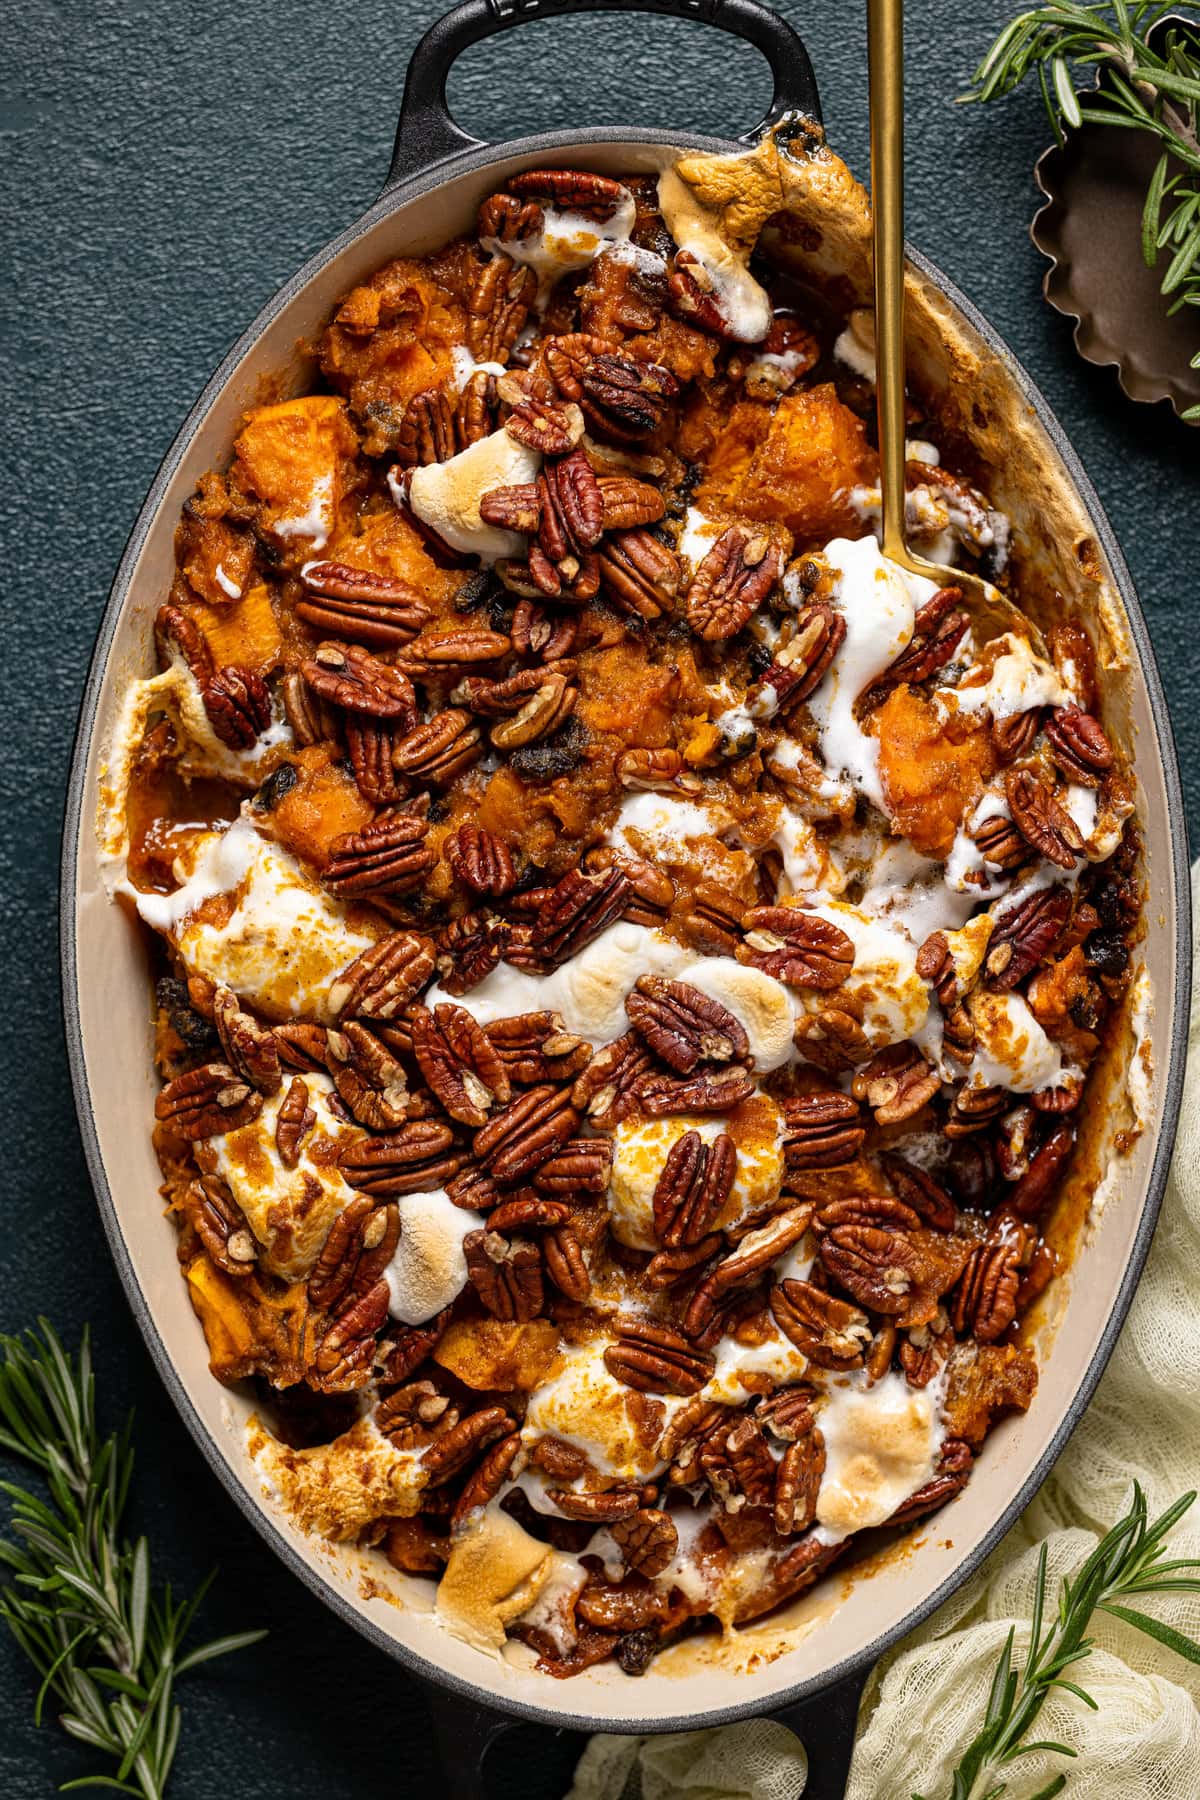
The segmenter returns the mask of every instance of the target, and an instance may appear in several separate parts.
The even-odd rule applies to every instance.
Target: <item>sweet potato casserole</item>
[[[345,297],[309,354],[309,391],[248,410],[226,469],[206,475],[182,512],[174,584],[155,620],[159,674],[130,684],[106,774],[106,847],[158,950],[156,1142],[185,1281],[219,1379],[259,1390],[251,1448],[263,1481],[305,1530],[360,1543],[435,1585],[438,1617],[470,1640],[564,1677],[610,1657],[637,1676],[665,1643],[761,1617],[814,1582],[862,1532],[917,1520],[959,1492],[995,1417],[1030,1404],[1038,1372],[1021,1320],[1057,1272],[1051,1221],[1094,1062],[1128,984],[1139,899],[1130,774],[1105,728],[1090,625],[1028,590],[985,470],[913,391],[907,466],[910,538],[933,559],[978,569],[1041,620],[991,634],[951,588],[905,573],[879,553],[871,317],[788,267],[808,225],[771,187],[783,149],[773,140],[743,158],[691,158],[653,178],[533,168],[482,201],[475,235],[382,267]]]

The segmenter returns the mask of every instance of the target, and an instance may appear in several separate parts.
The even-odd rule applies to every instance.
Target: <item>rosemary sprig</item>
[[[1144,1494],[1136,1482],[1131,1508],[1097,1546],[1074,1579],[1061,1583],[1056,1617],[1047,1622],[1046,1546],[1041,1547],[1028,1651],[1020,1671],[1013,1664],[1014,1629],[1010,1630],[994,1675],[983,1725],[959,1762],[947,1800],[998,1800],[1009,1790],[1000,1772],[1018,1759],[1039,1750],[1072,1757],[1077,1753],[1069,1746],[1052,1740],[1024,1741],[1052,1689],[1061,1687],[1096,1711],[1096,1702],[1064,1672],[1089,1654],[1094,1644],[1085,1634],[1096,1611],[1109,1614],[1147,1634],[1193,1663],[1200,1663],[1200,1645],[1161,1621],[1120,1603],[1128,1596],[1200,1592],[1200,1559],[1163,1560],[1168,1534],[1197,1498],[1194,1492],[1184,1495],[1151,1523]],[[1038,1791],[1031,1800],[1050,1800],[1067,1786],[1067,1775],[1059,1773]]]
[[[1171,25],[1155,48],[1149,40],[1154,27],[1172,7],[1174,0],[1111,0],[1111,4],[1076,4],[1071,0],[1059,0],[1021,13],[1002,30],[976,70],[963,101],[987,102],[1009,94],[1035,70],[1057,142],[1063,142],[1064,129],[1087,122],[1147,132],[1163,146],[1144,199],[1141,250],[1148,267],[1167,259],[1160,285],[1171,313],[1200,301],[1200,24]],[[1100,86],[1076,93],[1074,71],[1093,66],[1101,71]],[[1200,421],[1199,405],[1182,415],[1190,421]],[[1200,368],[1200,350],[1191,365]]]
[[[208,1580],[189,1601],[175,1601],[169,1586],[152,1591],[148,1545],[144,1536],[132,1544],[120,1532],[133,1469],[129,1424],[101,1440],[95,1418],[93,1373],[86,1331],[77,1358],[68,1355],[45,1319],[23,1337],[0,1336],[0,1448],[40,1470],[47,1498],[5,1480],[0,1487],[11,1503],[12,1541],[0,1540],[0,1561],[12,1574],[0,1591],[0,1615],[43,1679],[34,1706],[38,1724],[49,1699],[58,1705],[62,1729],[116,1761],[116,1775],[91,1775],[66,1783],[63,1790],[103,1787],[153,1800],[162,1797],[176,1750],[182,1714],[173,1692],[177,1678],[205,1662],[258,1641],[265,1633],[253,1631],[228,1636],[180,1653]]]

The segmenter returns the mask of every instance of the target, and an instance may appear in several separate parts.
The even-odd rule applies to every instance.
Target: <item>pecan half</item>
[[[443,1483],[460,1473],[478,1456],[498,1439],[514,1431],[514,1422],[502,1406],[494,1405],[483,1408],[461,1420],[451,1429],[438,1436],[422,1455],[422,1466],[430,1484]]]
[[[1072,898],[1068,889],[1058,884],[1037,890],[1021,901],[993,914],[994,923],[985,964],[989,985],[1002,991],[1014,989],[1050,955],[1064,930],[1072,910]]]
[[[433,848],[427,843],[428,821],[408,814],[380,821],[360,832],[334,838],[322,880],[333,894],[350,898],[377,893],[400,895],[420,885],[436,860]]]
[[[809,1202],[775,1216],[765,1225],[746,1234],[733,1252],[723,1258],[701,1283],[693,1295],[683,1322],[683,1330],[690,1339],[702,1336],[713,1320],[717,1303],[722,1296],[753,1285],[805,1235],[812,1220],[813,1208]]]
[[[1005,870],[1013,870],[1026,860],[1029,853],[1027,842],[1012,820],[1001,814],[988,817],[970,829],[968,834],[979,850],[985,862]]]
[[[905,1232],[868,1225],[850,1224],[837,1226],[820,1239],[819,1258],[826,1273],[862,1305],[889,1318],[895,1316],[906,1328],[927,1322],[935,1313],[938,1300],[956,1283],[971,1249],[967,1242],[924,1229]]]
[[[392,1346],[381,1373],[381,1379],[386,1382],[404,1382],[436,1347],[449,1323],[451,1309],[447,1308],[426,1323],[415,1327],[394,1326],[389,1334]]]
[[[501,1019],[484,1028],[512,1083],[524,1086],[571,1081],[591,1060],[591,1047],[582,1039],[566,1031],[561,1016],[548,1010]]]
[[[333,561],[308,562],[300,572],[306,595],[295,605],[297,615],[320,632],[375,648],[395,648],[410,641],[432,617],[416,589],[399,578],[361,570]]]
[[[365,1386],[370,1378],[378,1334],[387,1319],[389,1291],[386,1281],[381,1278],[363,1293],[356,1295],[352,1292],[346,1304],[326,1329],[316,1353],[313,1373],[308,1377],[310,1384],[327,1393],[350,1391]]]
[[[438,1434],[436,1428],[449,1429],[458,1422],[458,1411],[452,1407],[448,1396],[440,1393],[430,1379],[402,1384],[380,1401],[373,1416],[380,1431],[397,1450],[412,1449],[425,1446]]]
[[[217,1062],[203,1065],[178,1076],[164,1086],[155,1100],[155,1118],[175,1136],[194,1141],[223,1134],[247,1124],[257,1117],[262,1108],[262,1097],[227,1064]]]
[[[853,1162],[861,1151],[866,1134],[858,1101],[851,1095],[831,1091],[783,1101],[785,1164],[790,1171],[838,1168]]]
[[[497,967],[508,940],[509,927],[501,920],[479,911],[473,911],[451,921],[438,932],[436,964],[444,987],[450,994],[463,995],[480,982]]]
[[[157,659],[161,668],[165,669],[177,658],[183,661],[202,690],[215,674],[215,664],[212,651],[207,639],[191,615],[178,606],[167,604],[159,609],[154,622],[154,637]]]
[[[282,1082],[278,1047],[273,1032],[240,1007],[236,996],[229,988],[218,987],[213,997],[213,1019],[222,1048],[229,1063],[239,1076],[265,1096],[277,1092]]]
[[[678,1546],[678,1531],[669,1513],[653,1508],[642,1508],[614,1523],[611,1534],[618,1546],[627,1567],[651,1579],[661,1574],[674,1559]]]
[[[326,1027],[306,1021],[298,1021],[273,1028],[281,1063],[289,1067],[312,1072],[324,1073],[326,1069]]]
[[[540,603],[527,597],[519,599],[513,613],[511,635],[514,649],[520,656],[535,657],[547,664],[570,655],[577,633],[577,622],[567,614],[552,614]]]
[[[665,500],[660,490],[653,485],[630,476],[610,475],[597,478],[602,504],[602,523],[606,531],[626,531],[652,523],[662,518],[665,512]]]
[[[999,719],[992,717],[990,727],[991,741],[1000,762],[1005,765],[1030,752],[1041,726],[1042,710],[1039,706]]]
[[[451,1514],[451,1527],[456,1530],[473,1512],[488,1505],[510,1479],[521,1471],[523,1451],[520,1433],[514,1431],[492,1445],[464,1485]]]
[[[511,1095],[511,1085],[503,1064],[480,1024],[464,1008],[441,1003],[432,1012],[423,1006],[413,1006],[409,1013],[413,1055],[428,1085],[451,1118],[473,1127],[484,1126],[495,1103],[506,1103]]]
[[[865,1061],[870,1054],[870,1045],[860,1022],[850,1014],[836,1007],[826,1007],[815,1014],[798,1020],[794,1034],[794,1042],[802,1057],[828,1074],[837,1075]]]
[[[823,1435],[814,1423],[807,1432],[786,1446],[775,1473],[773,1505],[773,1523],[778,1534],[784,1537],[808,1530],[815,1518],[818,1495],[826,1463]]]
[[[561,211],[581,213],[602,223],[607,222],[629,198],[630,190],[617,181],[591,171],[541,168],[525,171],[508,179],[507,190],[522,199],[545,200]]]
[[[463,1240],[469,1280],[487,1311],[505,1322],[527,1322],[540,1314],[544,1307],[544,1290],[541,1253],[535,1244],[527,1240],[506,1238],[488,1228],[467,1233]]]
[[[395,1204],[378,1204],[365,1194],[356,1194],[335,1219],[310,1274],[307,1291],[311,1305],[327,1312],[340,1308],[348,1294],[362,1294],[375,1285],[395,1251],[400,1235],[400,1215]]]
[[[567,1091],[540,1085],[518,1095],[475,1134],[474,1152],[481,1166],[499,1185],[513,1185],[529,1177],[573,1136],[581,1121]]]
[[[699,1449],[699,1462],[716,1499],[726,1512],[739,1512],[744,1506],[761,1507],[771,1504],[776,1484],[776,1465],[758,1422],[749,1414],[734,1415],[723,1431],[710,1433]]]
[[[214,733],[222,743],[236,751],[250,748],[270,725],[272,716],[270,694],[265,682],[255,671],[239,665],[227,665],[217,670],[202,688],[202,700]]]
[[[659,364],[638,361],[615,352],[602,340],[581,333],[547,339],[543,352],[547,369],[564,396],[579,403],[589,424],[602,435],[621,441],[632,441],[656,431],[665,420],[668,401],[678,392],[678,383],[671,371]]]
[[[618,1341],[604,1351],[605,1365],[615,1379],[641,1392],[666,1392],[687,1395],[697,1394],[713,1376],[715,1358],[694,1348],[684,1337],[669,1328],[644,1320],[622,1317],[617,1319]]]
[[[537,293],[537,277],[531,269],[516,264],[506,255],[496,254],[478,270],[468,302],[467,343],[473,357],[480,362],[507,362],[514,342],[524,326]]]
[[[980,1343],[995,1342],[1015,1320],[1022,1262],[1027,1250],[1023,1234],[1007,1232],[993,1240],[978,1245],[971,1251],[953,1301],[952,1316],[955,1329],[960,1335],[971,1334]]]
[[[671,612],[681,582],[682,566],[678,555],[641,527],[616,531],[604,541],[599,552],[599,571],[601,583],[608,597],[622,612],[649,622]]]
[[[346,745],[357,786],[364,797],[374,805],[389,806],[402,799],[405,791],[404,785],[397,777],[393,762],[397,728],[394,722],[378,720],[366,715],[346,713],[344,720]]]
[[[851,1089],[855,1098],[866,1103],[872,1109],[876,1123],[882,1126],[893,1125],[914,1117],[940,1091],[941,1077],[926,1061],[914,1045],[906,1042],[888,1046],[874,1055],[854,1077]]]
[[[241,1279],[249,1275],[256,1265],[257,1245],[243,1213],[226,1184],[216,1176],[205,1176],[189,1182],[182,1194],[181,1209],[212,1262],[226,1274],[235,1279]]]
[[[394,747],[393,760],[396,769],[412,779],[439,786],[447,785],[475,763],[484,753],[481,732],[469,713],[455,708],[446,708],[405,735]]]
[[[528,387],[519,396],[511,389],[506,393],[506,383],[514,383],[516,376],[507,376],[498,383],[501,398],[510,402],[511,409],[504,421],[504,431],[516,441],[547,456],[563,456],[579,445],[584,432],[584,422],[581,410],[572,402],[564,403]],[[547,388],[551,397],[555,393],[550,383],[541,384]]]
[[[958,1211],[953,1199],[946,1189],[928,1172],[898,1153],[884,1151],[879,1159],[899,1198],[935,1230],[954,1231],[958,1223]]]
[[[652,975],[640,977],[625,1002],[630,1021],[654,1053],[679,1074],[689,1075],[700,1062],[726,1062],[748,1058],[749,1042],[740,1022],[722,1005],[686,983]]]
[[[688,623],[694,633],[705,641],[722,641],[739,632],[781,578],[786,554],[784,541],[777,526],[766,526],[756,531],[739,525],[723,530],[697,569],[685,599]]]
[[[955,1094],[950,1113],[943,1126],[944,1135],[952,1141],[987,1129],[1005,1110],[1009,1103],[1007,1091],[999,1087],[979,1087],[963,1085]]]
[[[412,684],[402,671],[381,661],[357,645],[326,642],[319,645],[314,657],[301,663],[301,671],[310,688],[323,700],[351,711],[381,719],[397,720],[405,730],[419,717]]]
[[[492,726],[489,735],[495,748],[508,751],[536,742],[556,732],[573,712],[578,698],[578,689],[564,670],[547,668],[537,671],[528,671],[513,680],[526,681],[528,696],[511,715]],[[527,676],[534,676],[535,680],[527,681]]]
[[[733,1140],[724,1133],[711,1143],[705,1142],[697,1131],[688,1131],[672,1145],[652,1196],[655,1234],[666,1249],[696,1246],[706,1235],[729,1197],[736,1173],[737,1157]]]
[[[443,852],[455,877],[474,892],[499,897],[510,891],[516,884],[516,874],[511,853],[507,845],[492,833],[480,827],[463,824],[444,841]]]
[[[1071,869],[1085,841],[1074,820],[1055,798],[1047,785],[1028,769],[1008,770],[1005,779],[1005,792],[1013,822],[1027,842],[1048,860],[1065,869]]]
[[[479,208],[476,225],[477,235],[481,238],[493,238],[501,242],[519,242],[540,234],[544,225],[543,208],[534,200],[522,201],[514,195],[504,192],[497,192],[486,199]]]
[[[464,1166],[468,1157],[455,1148],[452,1128],[432,1120],[411,1121],[394,1134],[363,1139],[345,1146],[339,1158],[340,1169],[349,1186],[380,1197],[432,1190],[448,1183]]]
[[[732,955],[737,947],[744,908],[715,884],[701,883],[692,892],[690,905],[681,922],[684,933],[690,944],[708,954]]]
[[[1006,1202],[1007,1208],[1021,1218],[1032,1219],[1039,1215],[1056,1189],[1062,1172],[1071,1155],[1075,1140],[1075,1131],[1070,1125],[1061,1125],[1055,1129],[1034,1154],[1025,1173],[1011,1188]]]
[[[1113,766],[1115,760],[1113,750],[1098,720],[1077,706],[1055,708],[1045,726],[1045,732],[1054,760],[1067,779],[1092,788],[1099,787],[1105,775]]]
[[[899,1507],[887,1522],[894,1525],[907,1525],[943,1505],[963,1488],[969,1478],[974,1458],[969,1446],[960,1440],[948,1439],[942,1446],[939,1458],[938,1473]]]
[[[558,965],[574,957],[620,917],[631,891],[630,881],[619,868],[614,867],[596,876],[585,875],[580,869],[570,869],[557,883],[539,909],[533,928],[532,945],[537,954],[552,964]]]
[[[298,669],[283,676],[280,687],[285,717],[297,745],[301,747],[337,739],[338,726],[334,708],[314,694]]]
[[[568,1223],[550,1229],[543,1238],[542,1249],[546,1272],[559,1290],[570,1300],[581,1303],[587,1298],[591,1284],[590,1276],[580,1243],[573,1227]]]
[[[402,467],[426,466],[449,460],[459,448],[455,426],[455,405],[449,394],[440,389],[430,389],[416,394],[407,402],[395,446],[397,460]]]
[[[737,1065],[707,1070],[685,1077],[652,1072],[642,1078],[637,1087],[637,1103],[652,1117],[694,1112],[706,1114],[727,1111],[749,1098],[754,1091],[754,1081],[746,1069]]]
[[[403,1014],[410,1001],[424,988],[434,973],[435,959],[433,941],[415,932],[397,931],[384,936],[353,960],[335,979],[329,988],[328,1001],[333,1016],[339,1020],[349,1017],[386,1021]]]
[[[328,1030],[326,1041],[326,1064],[340,1099],[357,1122],[374,1131],[395,1130],[404,1123],[407,1111],[408,1089],[403,1068],[375,1035],[358,1021],[346,1021],[339,1028]]]
[[[762,677],[764,683],[774,688],[780,713],[787,722],[793,709],[811,696],[824,678],[845,638],[847,626],[844,616],[826,602],[815,602],[797,615],[795,634],[779,652]]]
[[[772,1290],[769,1303],[772,1316],[781,1331],[810,1361],[820,1367],[836,1371],[845,1371],[861,1366],[873,1336],[867,1315],[857,1307],[804,1280],[787,1279]]]
[[[507,635],[480,627],[463,627],[439,634],[423,633],[398,654],[398,668],[415,679],[426,683],[439,677],[459,678],[508,655],[511,649],[511,640]]]
[[[571,1199],[603,1196],[607,1190],[613,1152],[611,1140],[604,1138],[579,1138],[569,1140],[539,1167],[532,1178],[534,1187],[539,1193]]]
[[[616,1488],[598,1492],[578,1492],[567,1489],[550,1489],[546,1497],[568,1518],[598,1524],[607,1524],[633,1515],[641,1506],[641,1492],[637,1489]]]
[[[908,645],[894,660],[864,698],[864,703],[869,706],[879,703],[893,688],[904,683],[914,685],[926,680],[950,661],[969,627],[969,614],[957,607],[963,596],[958,587],[946,587],[937,590],[916,612],[912,637]]]
[[[303,1141],[316,1122],[316,1114],[309,1101],[309,1090],[302,1076],[297,1075],[291,1081],[276,1116],[275,1138],[278,1154],[285,1168],[294,1169],[299,1163]]]
[[[599,1051],[575,1082],[571,1091],[573,1104],[598,1128],[608,1130],[635,1109],[638,1103],[640,1083],[653,1067],[651,1055],[636,1032],[631,1031]]]
[[[842,984],[851,972],[855,958],[854,944],[848,935],[833,922],[794,907],[764,906],[751,909],[741,921],[747,935],[736,951],[737,960],[759,969],[789,985],[830,991]]]

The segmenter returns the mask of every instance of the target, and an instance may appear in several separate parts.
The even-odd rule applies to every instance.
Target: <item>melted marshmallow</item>
[[[440,1312],[456,1298],[467,1282],[467,1265],[462,1243],[467,1233],[485,1226],[483,1215],[455,1206],[443,1189],[405,1195],[400,1199],[401,1233],[394,1256],[384,1271],[389,1290],[389,1311],[391,1316],[410,1326],[422,1324]]]
[[[336,974],[374,941],[348,924],[345,908],[306,875],[297,862],[275,842],[259,834],[244,815],[225,831],[205,833],[195,839],[175,866],[182,885],[172,895],[144,894],[123,883],[144,922],[171,936],[189,974],[203,974],[279,1020],[303,1014],[329,1023],[328,986]],[[225,923],[217,924],[200,915],[205,903],[225,894],[234,900]]]
[[[870,1388],[861,1374],[831,1382],[818,1420],[825,1444],[826,1464],[818,1495],[816,1515],[821,1534],[832,1543],[854,1532],[883,1524],[902,1503],[932,1478],[941,1444],[941,1392],[936,1381],[924,1390],[910,1390],[903,1372],[891,1371]]]
[[[838,576],[835,597],[846,623],[846,637],[829,670],[808,703],[818,727],[821,757],[830,773],[844,778],[881,810],[886,811],[879,769],[878,741],[862,729],[854,715],[854,702],[903,650],[912,638],[915,609],[933,594],[936,585],[922,577],[910,575],[882,555],[874,538],[832,540],[824,555]]]
[[[519,557],[525,549],[525,539],[518,533],[487,524],[481,519],[480,504],[485,494],[496,488],[533,482],[541,466],[540,453],[520,445],[502,428],[443,462],[421,467],[413,471],[406,501],[415,515],[453,549],[489,564],[502,557]],[[393,470],[387,479],[397,506],[404,503]]]
[[[450,995],[439,984],[430,990],[425,1002],[430,1007],[446,1001],[464,1008],[483,1026],[521,1013],[549,1009],[561,1015],[565,1029],[598,1047],[613,1041],[629,1027],[623,1004],[640,976],[652,972],[670,977],[681,976],[697,955],[655,930],[623,921],[613,925],[567,963],[547,975],[532,974],[503,963],[465,995]]]

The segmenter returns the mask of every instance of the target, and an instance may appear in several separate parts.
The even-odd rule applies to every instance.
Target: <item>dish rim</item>
[[[462,150],[386,188],[373,205],[318,250],[278,289],[227,351],[189,410],[154,477],[125,545],[98,628],[76,723],[65,805],[59,887],[62,1012],[75,1107],[86,1159],[109,1246],[139,1328],[170,1396],[200,1450],[239,1510],[288,1568],[343,1620],[419,1678],[493,1713],[564,1729],[642,1734],[724,1724],[788,1707],[864,1672],[887,1650],[931,1615],[974,1572],[1022,1512],[1049,1472],[1095,1391],[1137,1288],[1160,1211],[1178,1124],[1186,1060],[1189,993],[1187,980],[1177,980],[1169,1028],[1169,1058],[1161,1081],[1162,1111],[1138,1227],[1107,1323],[1059,1426],[1039,1453],[1014,1497],[947,1577],[921,1596],[904,1617],[837,1664],[773,1694],[703,1711],[629,1716],[620,1721],[553,1709],[489,1690],[443,1668],[388,1633],[291,1544],[268,1511],[239,1480],[193,1403],[188,1386],[166,1349],[135,1271],[101,1155],[80,1026],[76,888],[82,834],[91,824],[84,814],[87,766],[98,720],[100,689],[140,555],[187,449],[241,361],[278,316],[318,274],[388,214],[444,185],[449,177],[513,158],[624,145],[727,154],[746,144],[702,134],[600,126],[586,134],[564,129]],[[1190,967],[1191,919],[1187,834],[1178,761],[1169,714],[1148,629],[1129,571],[1097,494],[1055,414],[1021,364],[983,315],[931,261],[907,246],[909,263],[930,280],[988,346],[1048,434],[1098,537],[1122,601],[1154,722],[1156,752],[1166,788],[1171,877],[1179,965]]]

